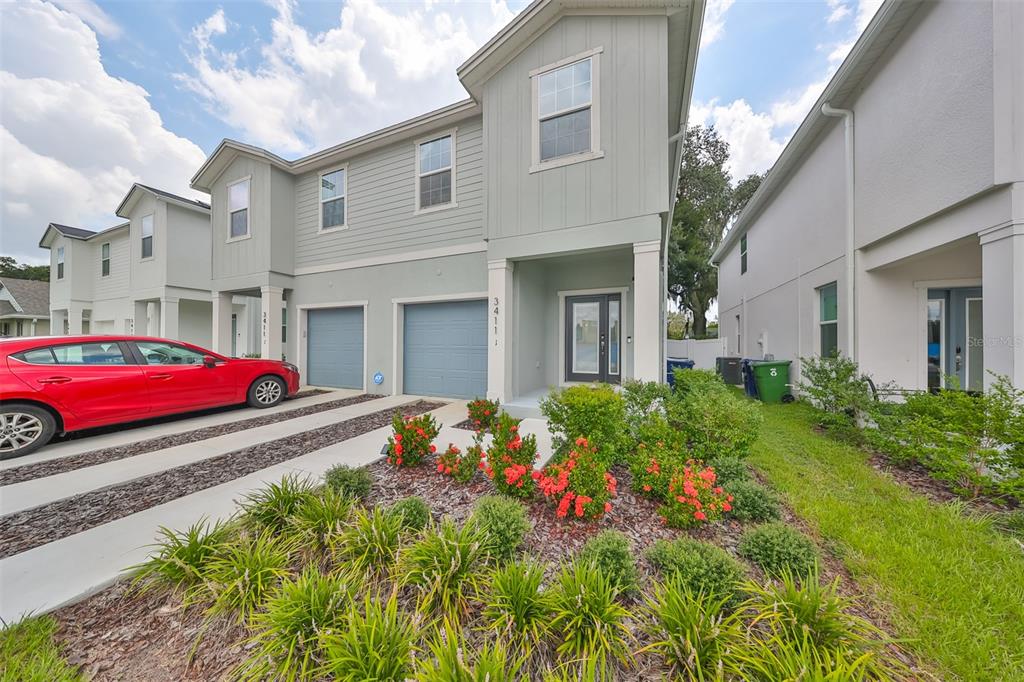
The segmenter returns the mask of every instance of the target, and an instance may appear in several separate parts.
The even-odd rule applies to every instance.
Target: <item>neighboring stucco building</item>
[[[0,337],[42,336],[49,333],[49,286],[48,282],[5,277],[0,277]]]
[[[729,350],[746,357],[798,358],[837,350],[853,358],[877,380],[921,390],[943,385],[947,374],[957,377],[961,386],[978,389],[992,382],[991,372],[1010,376],[1017,386],[1024,386],[1024,3],[1003,0],[919,2],[888,1],[883,4],[714,255],[719,268],[719,333],[728,338]]]
[[[469,397],[482,394],[525,405],[550,386],[588,380],[659,379],[663,374],[663,244],[673,203],[703,11],[702,0],[663,0],[639,4],[622,0],[537,0],[457,70],[471,98],[291,162],[247,144],[224,140],[196,174],[191,186],[211,195],[213,340],[215,350],[228,349],[230,301],[239,294],[262,298],[261,347],[263,357],[287,357],[298,364],[307,383],[385,392]]]
[[[183,340],[207,346],[211,343],[210,256],[209,205],[135,183],[115,212],[127,222],[99,232],[52,223],[45,230],[39,246],[50,250],[50,319],[52,334],[109,333],[145,334]]]

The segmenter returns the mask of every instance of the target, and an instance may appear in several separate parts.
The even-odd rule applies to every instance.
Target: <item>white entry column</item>
[[[985,388],[989,387],[995,378],[990,373],[1008,376],[1017,388],[1024,388],[1024,215],[1020,221],[983,232],[979,235],[982,247],[982,281]]]
[[[62,309],[60,310],[51,310],[50,317],[50,335],[66,335],[65,325],[67,321],[67,309]]]
[[[147,308],[146,313],[147,320],[146,335],[154,337],[160,336],[161,330],[161,325],[160,321],[161,313],[160,301],[150,301],[146,303]]]
[[[83,334],[84,307],[81,303],[71,302],[67,311],[68,331],[69,335],[79,335]]]
[[[282,320],[283,288],[265,285],[261,290],[261,316],[260,325],[261,347],[261,357],[265,359],[280,360],[282,356],[281,332]]]
[[[664,381],[664,368],[660,367],[660,337],[663,332],[663,325],[661,321],[661,299],[665,294],[661,291],[660,264],[660,242],[656,240],[634,243],[634,297],[633,368],[634,378],[644,381]]]
[[[170,339],[179,340],[180,336],[179,323],[179,299],[175,298],[163,298],[160,302],[161,313],[160,316],[160,336]]]
[[[229,357],[232,352],[232,328],[231,324],[232,306],[232,295],[228,292],[213,292],[212,301],[212,351]]]
[[[511,305],[513,293],[513,279],[514,263],[506,259],[488,261],[488,364],[487,397],[505,402],[512,398],[511,391],[512,368],[511,355],[511,331],[513,327]]]

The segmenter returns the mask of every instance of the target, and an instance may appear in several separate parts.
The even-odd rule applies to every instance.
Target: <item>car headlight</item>
[[[286,369],[297,374],[299,373],[299,371],[298,367],[290,363],[286,362],[282,363]]]

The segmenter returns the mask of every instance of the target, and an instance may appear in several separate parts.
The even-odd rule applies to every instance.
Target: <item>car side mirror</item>
[[[216,358],[210,355],[205,355],[203,358],[203,362],[204,366],[208,368],[212,368],[216,366],[217,362]]]

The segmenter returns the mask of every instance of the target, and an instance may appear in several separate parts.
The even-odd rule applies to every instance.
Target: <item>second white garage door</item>
[[[363,311],[362,307],[312,309],[307,311],[307,355],[305,383],[315,386],[362,389],[364,384],[363,358],[364,354]]]
[[[487,313],[485,300],[408,305],[404,306],[404,355],[403,376],[404,392],[408,394],[469,398],[485,395],[487,386]]]

